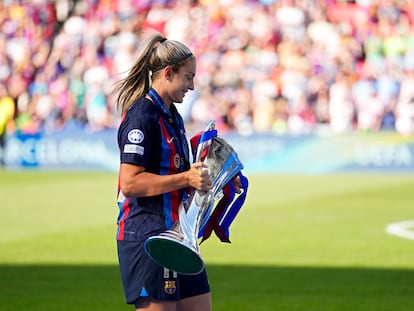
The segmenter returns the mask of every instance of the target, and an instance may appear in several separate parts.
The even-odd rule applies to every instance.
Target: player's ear
[[[169,81],[171,79],[173,72],[172,67],[170,66],[166,66],[164,69],[164,78]]]

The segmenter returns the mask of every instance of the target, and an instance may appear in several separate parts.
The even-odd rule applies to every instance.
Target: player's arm
[[[119,181],[122,192],[125,196],[134,197],[141,197],[152,196],[188,187],[192,187],[198,190],[205,191],[209,190],[211,187],[211,179],[207,170],[202,169],[206,165],[200,162],[198,163],[194,163],[190,169],[184,172],[170,175],[159,175],[147,172],[146,172],[144,167],[126,163],[122,163],[120,167]]]

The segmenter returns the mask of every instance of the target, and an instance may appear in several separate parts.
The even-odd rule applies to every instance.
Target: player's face
[[[170,83],[170,89],[169,94],[173,102],[178,103],[182,103],[183,99],[185,95],[188,90],[194,90],[194,80],[196,69],[196,63],[195,59],[191,58],[184,65],[180,67],[178,72],[172,73]]]

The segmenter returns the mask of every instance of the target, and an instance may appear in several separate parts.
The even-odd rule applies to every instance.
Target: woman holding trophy
[[[127,303],[134,304],[137,310],[193,311],[211,311],[211,298],[209,285],[205,269],[194,275],[184,275],[168,269],[154,262],[145,252],[143,247],[146,239],[170,228],[178,220],[178,209],[181,202],[186,199],[191,189],[207,192],[213,185],[205,164],[201,162],[190,164],[189,148],[183,121],[174,104],[181,103],[187,91],[194,89],[194,80],[196,69],[196,60],[190,49],[180,42],[167,39],[157,32],[150,32],[141,43],[137,59],[127,76],[116,85],[117,104],[122,112],[122,119],[118,132],[118,140],[121,162],[119,171],[118,192],[118,203],[119,209],[117,237],[118,254],[121,276]]]

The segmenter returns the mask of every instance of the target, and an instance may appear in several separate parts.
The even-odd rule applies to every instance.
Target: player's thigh
[[[189,297],[178,301],[177,306],[177,311],[212,311],[211,295],[210,293],[206,293],[200,295]]]
[[[152,298],[148,297],[144,297],[146,298],[139,298],[135,304],[136,311],[177,311],[177,303],[174,301],[164,301],[156,300]]]

